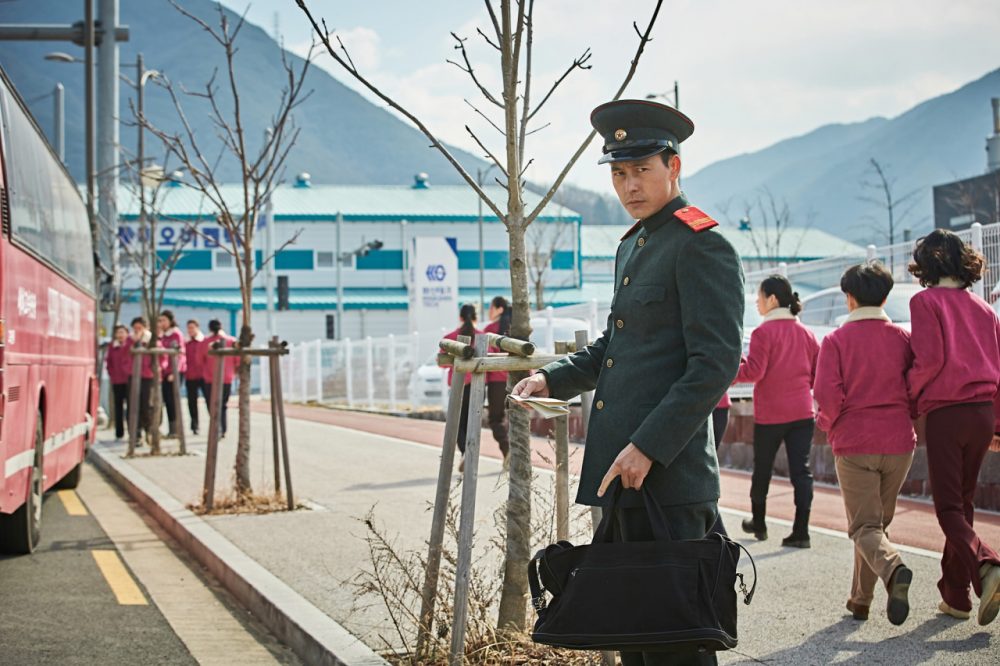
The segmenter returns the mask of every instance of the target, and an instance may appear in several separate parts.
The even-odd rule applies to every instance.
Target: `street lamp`
[[[479,265],[480,314],[480,317],[485,317],[486,308],[485,301],[484,274],[484,245],[483,224],[482,197],[477,194],[478,214]],[[477,183],[481,190],[484,184],[484,179],[488,174],[496,165],[491,163],[485,170],[477,168]]]
[[[675,80],[672,92],[668,91],[660,93],[653,93],[647,94],[646,99],[651,99],[661,98],[670,102],[672,97],[672,106],[676,109],[680,110],[679,99],[679,86],[678,81]]]

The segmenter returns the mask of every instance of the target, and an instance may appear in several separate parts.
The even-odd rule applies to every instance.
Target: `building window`
[[[976,221],[975,214],[964,214],[956,216],[950,218],[949,222],[949,226],[953,228],[965,228],[971,226]]]
[[[326,339],[332,340],[336,338],[335,315],[331,314],[327,314],[325,318],[326,330]]]
[[[316,268],[334,268],[334,253],[329,251],[316,251]]]
[[[234,258],[230,253],[223,251],[217,251],[215,254],[215,268],[234,268]]]

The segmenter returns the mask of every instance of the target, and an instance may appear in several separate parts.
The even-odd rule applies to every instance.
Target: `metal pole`
[[[455,597],[449,666],[461,666],[464,660],[466,630],[474,529],[482,415],[485,390],[485,372],[473,374],[470,391],[465,451],[465,464],[463,480],[455,582]],[[481,335],[475,338],[476,357],[485,357],[487,353],[487,338]]]
[[[95,176],[96,170],[95,161],[96,145],[95,147],[94,70],[95,54],[94,13],[93,0],[85,0],[84,37],[85,102],[85,172],[88,214],[91,226],[91,233],[94,246],[93,250],[99,257],[99,246],[100,238],[96,213],[95,188]]]
[[[422,601],[416,651],[418,657],[422,655],[431,627],[435,605],[443,542],[449,499],[449,493],[461,412],[466,373],[454,372],[449,390],[446,422],[434,505],[427,563],[422,591]],[[470,338],[465,336],[458,336],[459,342],[470,343]]]
[[[674,85],[674,105],[675,109],[680,110],[679,99],[679,84],[677,80],[675,80]]]
[[[480,300],[480,308],[479,315],[481,319],[485,317],[486,307],[484,283],[484,244],[483,223],[482,198],[477,195],[478,213],[478,230],[479,252],[479,278]],[[482,189],[484,172],[480,169],[477,169],[477,182]]]
[[[54,133],[56,150],[60,161],[65,163],[65,121],[64,86],[60,83],[56,83],[54,90]]]
[[[108,259],[113,282],[119,280],[116,244],[118,220],[117,203],[117,192],[119,181],[119,108],[119,45],[113,34],[119,24],[119,0],[99,0],[97,18],[102,28],[102,39],[98,47],[96,116],[98,125],[97,137],[96,172],[98,184],[98,213],[99,253]],[[113,326],[113,312],[104,314],[105,326]]]
[[[344,329],[343,324],[344,311],[343,304],[343,295],[342,272],[341,266],[342,262],[342,236],[343,214],[338,211],[336,221],[336,246],[335,259],[336,267],[337,301],[336,336],[338,340],[343,338]]]

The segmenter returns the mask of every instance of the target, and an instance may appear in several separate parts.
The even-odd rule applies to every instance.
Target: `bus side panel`
[[[32,379],[31,367],[26,365],[7,364],[5,372],[7,399],[3,422],[3,465],[2,474],[4,478],[3,492],[0,496],[0,513],[12,513],[23,504],[27,497],[30,466],[24,466],[32,448],[37,400],[37,394],[30,389],[37,385],[37,378]],[[10,476],[6,476],[8,471],[12,472]],[[18,398],[12,401],[11,397]]]
[[[47,490],[69,472],[83,459],[85,451],[86,423],[88,389],[88,367],[49,364],[41,367],[41,373],[46,391],[46,401],[49,406],[59,405],[58,409],[46,409],[44,472],[46,476],[44,486]]]

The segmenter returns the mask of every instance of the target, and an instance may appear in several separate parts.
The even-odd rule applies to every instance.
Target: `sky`
[[[946,93],[1000,66],[1000,10],[995,0],[665,0],[649,43],[625,97],[640,98],[667,92],[670,104],[675,79],[679,85],[680,109],[692,118],[697,130],[683,146],[683,169],[688,175],[717,160],[750,152],[827,124],[859,122],[875,116],[892,117],[929,98]],[[311,11],[342,38],[359,70],[382,90],[418,116],[443,140],[482,155],[464,128],[468,124],[493,152],[503,152],[503,138],[464,101],[500,122],[499,110],[486,101],[466,74],[445,61],[458,57],[451,31],[466,39],[476,74],[494,91],[499,87],[499,55],[476,34],[477,27],[490,34],[491,25],[483,4],[474,0],[374,0],[368,1],[306,0]],[[589,132],[589,110],[612,97],[623,80],[638,43],[632,24],[647,25],[656,0],[538,0],[536,7],[532,98],[539,100],[577,55],[591,49],[590,70],[573,72],[538,113],[526,154],[535,160],[525,176],[536,183],[552,182]],[[287,48],[304,55],[313,37],[308,20],[293,0],[222,0],[227,5],[282,39]],[[610,190],[608,167],[596,165],[601,146],[595,139],[566,180],[589,189]],[[324,53],[315,62],[344,83],[375,99]]]

